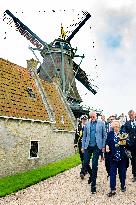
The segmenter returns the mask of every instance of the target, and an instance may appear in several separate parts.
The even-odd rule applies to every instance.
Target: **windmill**
[[[31,48],[34,54],[34,50],[38,50],[43,58],[43,62],[42,62],[37,70],[37,74],[38,73],[40,78],[45,80],[47,81],[51,81],[55,78],[59,79],[59,84],[61,89],[69,102],[72,109],[73,110],[77,109],[79,110],[81,109],[80,104],[82,101],[77,89],[75,79],[76,79],[80,82],[90,91],[94,94],[98,93],[97,92],[93,87],[85,72],[85,71],[82,70],[80,66],[84,57],[84,55],[80,56],[76,54],[77,49],[74,49],[71,45],[71,41],[77,33],[91,16],[88,12],[83,12],[84,18],[83,20],[79,22],[78,26],[74,29],[70,35],[66,37],[66,33],[65,33],[63,28],[61,24],[61,37],[56,39],[52,42],[49,44],[42,40],[25,25],[16,17],[8,10],[7,9],[4,13],[3,20],[9,19],[8,20],[8,24],[10,24],[14,23],[16,30],[19,31],[22,36],[23,36],[32,43],[35,48]],[[77,56],[81,58],[81,60],[78,66],[74,60]]]

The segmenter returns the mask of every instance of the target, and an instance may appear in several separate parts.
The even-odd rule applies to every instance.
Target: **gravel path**
[[[111,198],[108,198],[106,194],[109,192],[109,182],[106,177],[107,176],[104,165],[104,162],[99,162],[99,168],[97,182],[97,194],[91,194],[90,189],[90,185],[87,184],[88,176],[85,176],[85,180],[81,180],[79,176],[80,166],[74,168],[56,176],[46,180],[39,183],[16,193],[0,199],[0,205],[136,205],[136,182],[131,182],[132,175],[131,174],[131,167],[128,169],[126,185],[127,185],[127,190],[124,194],[120,190],[120,184],[117,176],[117,194]]]

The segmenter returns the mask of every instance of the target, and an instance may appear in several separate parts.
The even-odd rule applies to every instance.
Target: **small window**
[[[55,46],[56,48],[60,48],[60,42],[55,42]]]
[[[31,141],[30,144],[31,142],[30,147],[30,158],[37,158],[38,156],[39,146],[39,142],[37,141]]]
[[[36,96],[31,87],[27,87],[27,92],[29,93],[30,97],[35,98],[36,98]]]

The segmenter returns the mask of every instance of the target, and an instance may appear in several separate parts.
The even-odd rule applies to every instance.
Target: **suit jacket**
[[[130,147],[135,148],[136,148],[136,126],[133,128],[131,124],[131,120],[130,120],[126,122],[124,126],[124,131],[125,129],[126,133],[130,134],[129,135],[130,145],[129,143]]]
[[[105,126],[103,122],[99,120],[97,120],[96,127],[95,137],[96,139],[96,143],[99,149],[101,149],[105,147],[106,138],[107,134],[106,136],[106,131]],[[82,142],[82,147],[83,149],[87,149],[87,148],[89,145],[90,139],[91,123],[92,122],[88,121],[84,129],[83,137]]]
[[[106,143],[109,147],[110,151],[108,154],[108,157],[112,159],[115,159],[116,149],[118,148],[115,147],[114,136],[114,131],[110,131],[107,135],[107,138]],[[125,153],[125,146],[119,146],[120,153],[121,159],[123,158],[127,158],[126,154]]]

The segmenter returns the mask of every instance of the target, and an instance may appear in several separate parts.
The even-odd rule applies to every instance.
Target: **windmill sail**
[[[44,41],[43,41],[34,33],[25,25],[17,18],[8,10],[7,9],[4,13],[3,21],[4,21],[9,18],[5,16],[8,15],[10,16],[10,19],[8,23],[9,25],[14,22],[15,26],[17,31],[19,31],[21,35],[22,35],[28,40],[35,46],[39,49],[42,49],[45,45]]]
[[[86,22],[91,16],[88,12],[85,12],[84,15],[85,15],[85,19],[79,23],[78,27],[73,31],[69,37],[67,37],[66,41],[70,41],[80,29]]]
[[[86,71],[83,71],[80,67],[78,68],[78,66],[73,60],[73,69],[76,74],[76,71],[77,71],[76,77],[75,75],[75,78],[80,82],[90,91],[95,95],[97,92],[95,89],[93,89],[92,85],[87,76],[85,72]],[[77,70],[77,68],[78,70],[78,71]]]

